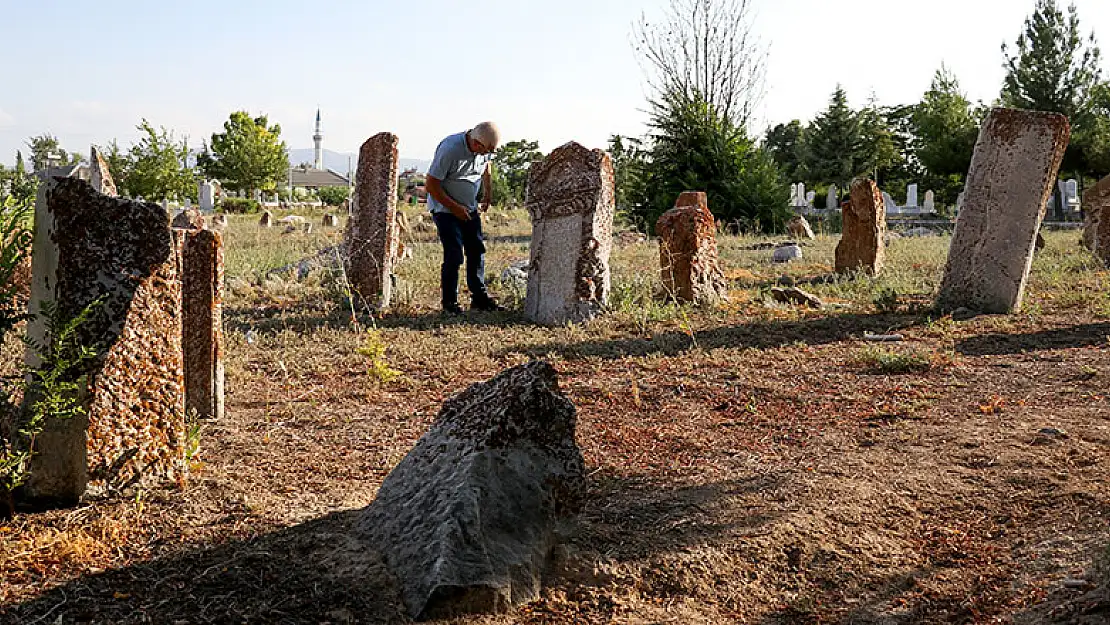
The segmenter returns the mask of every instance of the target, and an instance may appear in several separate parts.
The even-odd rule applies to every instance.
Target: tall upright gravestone
[[[224,412],[224,379],[222,313],[224,260],[221,234],[208,230],[190,230],[185,232],[181,265],[182,281],[182,349],[184,360],[185,410],[187,414],[195,414],[198,418],[222,419]]]
[[[612,228],[614,209],[614,173],[609,155],[599,150],[589,150],[574,141],[555,149],[543,162],[533,165],[529,173],[526,205],[530,214],[533,230],[525,311],[528,318],[537,323],[548,325],[585,321],[599,314],[607,300],[610,286],[609,258],[612,246]]]
[[[875,182],[869,179],[860,178],[853,181],[850,190],[850,198],[842,212],[842,237],[835,250],[835,269],[838,274],[860,272],[874,276],[881,273],[885,261],[886,205],[884,197]]]
[[[985,121],[976,144],[965,188],[963,204],[958,216],[944,275],[936,303],[938,309],[948,311],[963,307],[981,313],[1008,313],[1020,309],[1039,230],[1070,135],[1070,125],[1064,115],[995,108]]]
[[[106,161],[95,147],[92,147],[90,157],[90,182],[95,190],[105,195],[112,197],[118,197],[118,191],[110,172],[109,167]]]
[[[171,231],[167,213],[155,204],[117,199],[98,193],[82,180],[57,178],[41,185],[36,206],[31,313],[43,313],[43,302],[53,302],[60,320],[71,320],[92,305],[90,317],[77,328],[76,342],[94,349],[96,356],[87,366],[87,386],[78,398],[85,415],[66,419],[48,419],[45,431],[36,439],[27,491],[30,498],[60,502],[76,502],[91,481],[116,486],[173,479],[181,469],[185,439],[181,338],[181,286],[178,269],[183,233]],[[28,324],[28,337],[41,345],[51,341],[45,315],[39,314]],[[44,366],[37,352],[28,349],[28,366]]]
[[[1085,192],[1083,202],[1085,220],[1082,238],[1083,245],[1092,251],[1106,264],[1110,267],[1110,176],[1107,176]]]
[[[716,304],[727,297],[727,287],[725,278],[719,262],[716,240],[716,222],[707,205],[705,192],[683,192],[677,200],[675,207],[663,214],[657,221],[656,232],[660,238],[660,265],[663,287],[668,296],[682,302],[696,302],[702,304]]]
[[[398,137],[390,133],[379,133],[369,139],[361,146],[356,181],[354,210],[348,221],[345,233],[345,242],[347,250],[347,275],[353,291],[362,303],[374,309],[388,308],[391,297],[391,276],[398,243],[396,212],[398,173]]]

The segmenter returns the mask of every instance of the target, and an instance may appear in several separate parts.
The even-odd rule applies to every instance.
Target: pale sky
[[[11,164],[29,136],[47,132],[57,135],[65,149],[87,154],[89,145],[118,139],[125,148],[138,136],[135,127],[143,117],[187,137],[196,148],[237,109],[266,114],[281,125],[290,148],[310,148],[315,109],[322,108],[326,149],[354,153],[364,139],[385,129],[400,135],[403,157],[430,158],[440,138],[488,118],[500,123],[504,139],[535,138],[545,152],[573,139],[591,147],[604,147],[610,134],[643,134],[644,80],[630,43],[631,26],[641,13],[657,17],[668,0],[469,0],[288,2],[283,0],[196,0],[172,3],[155,0],[0,0],[0,163]],[[874,93],[881,105],[917,102],[942,62],[952,69],[973,101],[997,98],[1003,77],[1001,43],[1015,41],[1035,0],[753,0],[755,27],[769,51],[766,94],[755,130],[796,118],[806,120],[824,108],[837,82],[845,87],[854,106],[861,106]],[[1110,59],[1110,0],[1075,0],[1085,32],[1094,28]]]

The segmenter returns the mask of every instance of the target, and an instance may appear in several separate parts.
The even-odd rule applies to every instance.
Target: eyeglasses
[[[476,148],[476,152],[488,152],[492,151],[480,141],[473,138],[471,139],[474,144]]]

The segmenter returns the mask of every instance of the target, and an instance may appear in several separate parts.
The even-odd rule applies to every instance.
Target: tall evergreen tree
[[[860,117],[848,104],[846,92],[839,84],[831,97],[829,107],[815,118],[806,133],[804,160],[807,176],[812,182],[832,182],[842,189],[846,188],[852,179],[868,170],[864,155],[864,138]]]
[[[763,145],[764,149],[780,168],[785,176],[791,180],[798,180],[803,175],[804,135],[805,129],[799,120],[793,120],[787,124],[779,124],[767,131]]]
[[[961,90],[957,78],[943,65],[935,74],[929,90],[924,95],[920,103],[914,107],[912,114],[914,141],[914,154],[928,173],[939,176],[955,175],[964,176],[968,171],[979,130],[979,119],[970,102]]]
[[[1093,32],[1085,38],[1081,31],[1077,8],[1072,4],[1065,15],[1054,0],[1036,0],[1034,12],[1027,19],[1011,56],[1009,45],[1003,44],[1006,74],[1001,94],[1002,104],[1016,108],[1062,113],[1071,120],[1074,140],[1068,149],[1062,169],[1077,173],[1089,172],[1091,168],[1085,157],[1090,150],[1083,144],[1096,140],[1088,129],[1096,121],[1093,114],[1094,98],[1101,83],[1100,52]]]

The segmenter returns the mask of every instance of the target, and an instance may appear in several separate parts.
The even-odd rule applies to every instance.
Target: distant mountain
[[[324,149],[324,167],[341,174],[347,174],[349,165],[352,170],[357,168],[357,154],[340,153]],[[314,159],[314,149],[289,149],[289,159],[291,165],[296,166],[305,163],[313,164]],[[423,159],[399,158],[399,166],[400,170],[415,168],[421,173],[425,173],[430,165],[430,161]]]

